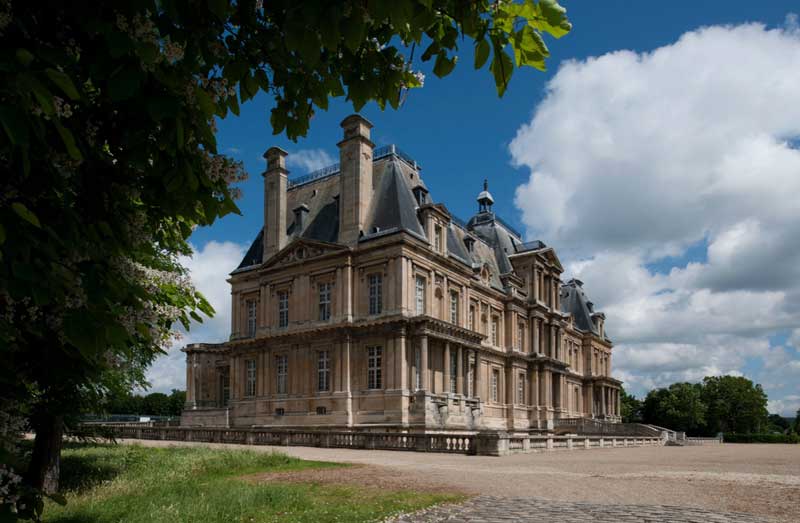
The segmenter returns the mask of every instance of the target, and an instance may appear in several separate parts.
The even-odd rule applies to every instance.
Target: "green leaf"
[[[23,65],[27,67],[35,58],[33,54],[29,51],[21,48],[16,51],[16,57],[19,62]]]
[[[456,65],[457,57],[455,56],[448,58],[444,52],[439,54],[438,53],[434,66],[433,71],[436,76],[441,78],[450,74]]]
[[[58,122],[53,122],[66,147],[69,156],[75,160],[81,161],[83,158],[81,152],[77,147],[73,136],[71,132]]]
[[[238,117],[240,113],[240,109],[237,96],[234,93],[234,95],[228,97],[228,104],[232,112]]]
[[[208,0],[207,3],[209,10],[220,20],[225,21],[227,16],[227,12],[229,5],[227,0]]]
[[[512,60],[502,48],[498,48],[495,44],[494,58],[490,66],[490,70],[494,77],[498,94],[501,98],[503,96],[508,86],[508,83],[513,73],[514,66]]]
[[[342,32],[345,44],[347,48],[354,52],[364,43],[365,37],[363,18],[360,13],[356,12],[358,9],[353,8],[353,15],[349,18],[342,21]]]
[[[18,107],[0,106],[0,121],[8,137],[12,144],[17,145],[24,146],[28,145],[29,128],[27,120],[22,110]]]
[[[75,100],[80,99],[80,95],[70,77],[64,73],[48,67],[45,72],[52,82],[56,84],[70,99]]]
[[[122,101],[131,98],[139,88],[142,78],[142,74],[140,70],[133,67],[121,69],[110,77],[108,84],[109,95],[113,101]]]
[[[41,228],[41,224],[35,214],[28,209],[25,205],[19,202],[14,202],[10,205],[16,214],[31,224],[38,228]]]
[[[566,9],[559,5],[556,0],[539,0],[538,6],[542,17],[536,20],[538,28],[550,34],[556,38],[560,38],[571,30],[572,26],[566,17]]]
[[[490,46],[487,40],[482,39],[476,43],[475,50],[475,61],[474,66],[476,70],[482,68],[488,59],[490,52]]]
[[[176,136],[177,146],[180,151],[184,148],[185,140],[183,119],[179,117],[175,119],[176,129]]]
[[[195,90],[195,97],[201,109],[207,118],[211,118],[215,114],[216,110],[216,106],[212,98],[205,90],[199,88]]]

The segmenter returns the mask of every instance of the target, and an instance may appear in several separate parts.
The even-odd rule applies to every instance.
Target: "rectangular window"
[[[425,305],[426,283],[426,279],[418,275],[415,280],[415,306],[417,315],[423,315],[425,312]]]
[[[380,314],[382,311],[382,274],[372,274],[368,276],[369,298],[369,314],[372,315]]]
[[[220,374],[220,388],[221,402],[223,407],[229,406],[230,396],[230,379],[229,372],[225,372]]]
[[[255,397],[256,393],[256,360],[250,359],[245,360],[246,379],[245,386],[245,396],[250,397]]]
[[[381,363],[382,357],[382,348],[378,346],[367,348],[368,356],[368,389],[382,389],[382,367]]]
[[[257,325],[257,300],[246,300],[247,318],[247,333],[249,337],[255,337],[256,333]]]
[[[450,322],[454,324],[458,324],[458,314],[459,294],[456,292],[451,292],[450,297]]]
[[[288,327],[289,321],[289,308],[288,291],[278,291],[278,325],[280,328],[284,328]]]
[[[519,351],[523,351],[525,344],[525,326],[522,322],[518,324],[517,348]]]
[[[492,317],[491,326],[491,341],[493,346],[498,346],[498,321],[497,317]]]
[[[458,355],[456,351],[451,351],[450,356],[450,377],[449,390],[452,394],[457,392],[456,381],[457,383],[458,359]]]
[[[491,400],[496,403],[498,402],[499,382],[500,373],[498,369],[493,369],[491,376]]]
[[[276,408],[275,411],[275,416],[280,417],[280,416],[284,416],[285,412],[285,409],[283,408]]]
[[[320,283],[318,287],[319,291],[319,321],[329,321],[331,314],[331,283]]]
[[[277,378],[276,382],[277,394],[287,394],[288,370],[288,355],[280,355],[276,357],[276,366]]]
[[[318,391],[330,391],[330,358],[328,350],[323,350],[318,352]]]
[[[441,225],[435,225],[434,230],[434,248],[436,252],[442,252],[443,238],[443,233]]]
[[[320,406],[316,407],[316,414],[319,415],[323,415],[327,414],[327,408],[324,406]]]
[[[522,405],[526,403],[525,400],[525,373],[518,373],[517,396],[517,403]]]
[[[471,305],[469,309],[469,316],[468,321],[469,325],[469,329],[474,331],[475,315],[476,309],[475,311],[475,306]]]

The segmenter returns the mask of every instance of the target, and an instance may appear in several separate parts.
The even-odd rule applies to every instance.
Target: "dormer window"
[[[428,191],[423,186],[419,185],[413,188],[413,193],[418,206],[421,206],[427,203],[427,197]]]
[[[434,226],[434,250],[439,253],[443,252],[443,227],[438,224]]]

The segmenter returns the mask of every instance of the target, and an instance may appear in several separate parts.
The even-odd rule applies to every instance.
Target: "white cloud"
[[[193,284],[208,300],[217,313],[210,319],[206,318],[202,324],[193,322],[190,331],[163,356],[158,359],[148,371],[148,380],[152,386],[152,391],[167,392],[173,388],[185,389],[185,356],[179,349],[190,343],[205,342],[221,342],[227,340],[230,333],[231,312],[230,301],[230,287],[226,280],[229,273],[237,267],[244,255],[247,247],[231,242],[222,242],[210,241],[201,249],[193,248],[194,254],[190,257],[181,257],[181,263],[189,270]]]
[[[288,154],[286,161],[289,168],[295,167],[304,171],[309,172],[324,168],[337,162],[323,149],[301,149]]]
[[[681,379],[694,380],[711,373],[743,373],[760,380],[778,408],[791,408],[792,402],[778,402],[800,392],[800,372],[793,376],[759,371],[768,365],[770,335],[795,330],[790,345],[800,338],[800,151],[791,145],[800,137],[800,36],[795,18],[788,17],[783,29],[768,29],[758,24],[704,28],[684,34],[674,43],[644,54],[622,51],[564,64],[548,85],[546,96],[509,146],[514,164],[530,169],[530,179],[517,189],[515,203],[521,209],[528,234],[554,245],[567,263],[567,274],[581,277],[592,300],[608,314],[607,328],[618,343],[615,359],[616,372],[637,392]],[[678,264],[666,257],[679,257],[698,244],[707,246],[706,259]],[[800,368],[800,355],[794,350],[785,352],[782,369]]]

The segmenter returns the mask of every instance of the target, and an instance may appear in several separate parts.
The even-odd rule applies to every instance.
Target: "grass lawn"
[[[303,483],[255,483],[240,479],[244,475],[265,472],[294,471],[311,468],[343,466],[338,464],[298,460],[284,455],[240,450],[222,450],[198,448],[151,448],[123,445],[77,445],[65,447],[62,463],[62,488],[69,502],[64,508],[49,501],[45,509],[44,521],[50,523],[122,523],[195,522],[202,523],[225,522],[351,522],[379,520],[394,513],[415,510],[437,503],[462,499],[457,495],[408,491],[398,491],[342,485]]]

